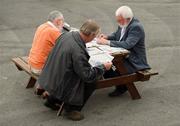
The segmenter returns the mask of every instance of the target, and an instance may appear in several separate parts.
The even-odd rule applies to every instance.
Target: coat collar
[[[85,52],[88,56],[89,56],[89,55],[86,49],[86,45],[84,41],[82,39],[79,32],[77,31],[72,31],[72,35],[74,38],[76,42]]]
[[[126,29],[128,29],[135,20],[134,16],[128,25]]]

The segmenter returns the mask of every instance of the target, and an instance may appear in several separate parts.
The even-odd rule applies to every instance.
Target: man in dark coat
[[[74,120],[79,120],[83,119],[83,115],[80,112],[82,108],[88,99],[95,89],[95,82],[102,77],[105,71],[111,68],[112,63],[107,63],[94,67],[93,67],[88,63],[89,57],[87,50],[86,52],[86,47],[85,43],[92,41],[96,37],[100,30],[100,28],[93,20],[88,20],[80,27],[80,32],[76,31],[63,34],[58,38],[56,44],[53,49],[48,58],[41,74],[38,80],[39,84],[47,91],[48,91],[50,95],[47,99],[45,105],[53,109],[58,109],[56,103],[60,104],[63,102],[65,103],[65,107],[66,115],[69,119]]]
[[[133,17],[133,13],[130,7],[126,6],[121,6],[123,7],[118,8],[116,12],[116,18],[119,25],[117,31],[108,36],[102,34],[98,41],[99,44],[106,44],[111,46],[112,47],[117,47],[124,48],[130,51],[130,53],[129,57],[124,60],[124,66],[126,67],[127,71],[127,73],[133,73],[139,71],[139,70],[150,69],[150,67],[147,62],[146,56],[145,41],[145,35],[143,27],[139,21]],[[118,96],[122,94],[127,91],[127,88],[124,86],[117,86],[115,90],[111,93],[108,95],[111,97]],[[108,72],[107,72],[105,76],[106,77],[110,77],[120,75],[116,72],[114,72],[112,70]]]

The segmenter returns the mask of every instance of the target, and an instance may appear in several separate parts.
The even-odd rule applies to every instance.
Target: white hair
[[[50,12],[48,16],[48,21],[52,21],[51,22],[57,18],[64,19],[63,14],[59,11],[55,10],[51,12]]]
[[[118,8],[115,13],[116,16],[121,16],[126,19],[130,18],[131,20],[133,17],[133,13],[130,7],[126,6],[122,6]]]

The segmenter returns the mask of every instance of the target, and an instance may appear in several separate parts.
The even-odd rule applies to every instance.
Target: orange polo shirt
[[[39,70],[42,69],[45,63],[48,56],[48,55],[55,44],[56,40],[60,35],[61,34],[59,30],[51,24],[48,22],[46,22],[38,27],[35,33],[34,39],[33,40],[32,47],[30,51],[28,60],[31,67],[32,67]]]

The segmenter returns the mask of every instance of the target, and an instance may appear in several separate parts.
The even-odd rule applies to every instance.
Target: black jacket
[[[86,52],[86,47],[85,43],[81,38],[79,32],[67,32],[69,33],[62,34],[57,40],[56,44],[49,55],[45,65],[43,69],[42,73],[39,78],[38,81],[39,84],[52,95],[59,99],[60,100],[73,105],[81,105],[83,104],[84,84],[85,83],[93,83],[97,80],[103,75],[104,71],[104,67],[103,65],[96,67],[90,67],[92,66],[88,63],[89,57],[87,50]]]

